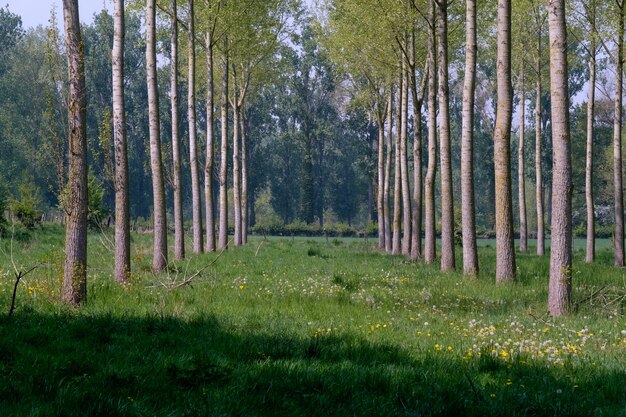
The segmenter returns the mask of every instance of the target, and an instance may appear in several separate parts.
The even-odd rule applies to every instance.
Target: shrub
[[[101,227],[103,220],[109,215],[109,211],[103,203],[104,189],[98,179],[89,171],[88,179],[87,200],[88,208],[88,223],[89,227],[98,229]]]
[[[27,181],[18,186],[19,199],[12,199],[9,203],[9,209],[13,216],[25,227],[29,229],[33,228],[41,222],[41,214],[39,207],[41,202],[38,191],[35,185],[32,181]]]

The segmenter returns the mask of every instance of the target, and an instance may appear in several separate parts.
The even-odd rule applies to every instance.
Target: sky
[[[62,9],[61,11],[62,0],[0,0],[0,7],[5,7],[8,3],[8,8],[11,12],[21,16],[22,20],[23,28],[27,29],[39,25],[47,25],[53,5],[57,12],[57,18],[62,24]],[[79,12],[81,22],[88,23],[92,23],[94,13],[100,11],[105,4],[110,10],[112,8],[110,0],[79,0]]]

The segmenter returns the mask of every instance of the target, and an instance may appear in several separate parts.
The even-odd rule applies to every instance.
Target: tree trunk
[[[393,150],[393,88],[390,88],[388,97],[387,110],[387,131],[386,146],[387,150],[385,166],[384,200],[384,213],[385,235],[385,248],[388,253],[392,252],[392,235],[391,228],[390,205],[390,194],[391,170]]]
[[[536,74],[535,113],[535,179],[536,201],[537,223],[537,256],[543,256],[545,252],[544,199],[541,158],[542,142],[541,109],[541,97],[542,93],[541,72],[541,28],[538,21],[537,48],[536,53],[537,53],[535,65]]]
[[[423,205],[422,194],[423,183],[422,166],[422,117],[421,113],[422,109],[424,95],[425,83],[428,77],[428,65],[422,75],[421,93],[418,93],[418,89],[416,76],[415,53],[415,44],[414,33],[412,33],[409,48],[411,67],[410,71],[411,88],[413,104],[413,118],[414,122],[413,131],[413,158],[414,162],[413,171],[412,231],[411,254],[411,259],[416,260],[420,259],[422,255],[422,244],[421,240],[422,230],[422,209]]]
[[[439,60],[439,114],[441,185],[441,205],[442,209],[441,222],[441,271],[446,272],[455,270],[454,223],[454,216],[450,133],[449,98],[448,65],[447,14],[448,0],[437,0],[439,10],[438,17],[438,26],[439,42],[438,46]]]
[[[587,110],[587,127],[586,150],[586,167],[585,186],[587,221],[586,256],[585,260],[588,264],[595,260],[595,216],[593,190],[593,141],[594,123],[595,101],[596,69],[595,9],[593,10],[593,15],[590,17],[593,28],[590,45],[589,78],[589,84]]]
[[[429,0],[429,15],[430,25],[428,61],[429,65],[428,88],[428,163],[425,181],[425,246],[424,259],[427,264],[433,263],[436,258],[436,229],[435,206],[435,192],[437,148],[437,141],[436,108],[437,104],[436,95],[437,86],[436,73],[437,64],[436,61],[436,45],[435,14],[434,0]]]
[[[402,198],[402,219],[403,223],[402,248],[402,254],[408,257],[411,253],[411,246],[412,236],[411,229],[412,223],[411,200],[409,179],[408,158],[408,95],[409,87],[406,61],[403,56],[401,65],[402,71],[401,77],[402,79],[401,103],[400,108],[402,112],[400,130],[400,146],[401,156],[400,162]]]
[[[239,247],[242,243],[241,220],[241,200],[240,171],[239,126],[239,120],[240,112],[238,90],[237,88],[233,88],[234,94],[234,99],[232,104],[233,118],[233,147],[232,152],[233,174],[233,196],[234,218],[234,245]]]
[[[83,47],[79,19],[78,0],[63,0],[63,6],[66,44],[69,75],[68,118],[69,138],[69,173],[65,203],[66,217],[66,241],[65,248],[66,254],[62,294],[62,301],[74,305],[79,305],[86,302],[87,243],[87,162],[86,113],[86,94]]]
[[[619,8],[617,52],[615,83],[614,116],[613,143],[614,197],[614,214],[615,224],[613,245],[614,245],[615,266],[624,267],[624,221],[623,198],[622,161],[622,134],[623,70],[624,54],[623,50],[624,40],[624,0],[615,2]]]
[[[202,253],[204,249],[203,246],[203,234],[200,180],[199,175],[198,156],[196,134],[196,114],[195,91],[195,65],[196,57],[195,53],[194,0],[189,0],[188,46],[188,120],[189,140],[190,162],[192,197],[193,246],[194,253]]]
[[[155,0],[147,0],[146,21],[146,63],[148,98],[149,126],[152,179],[153,187],[153,220],[154,224],[153,271],[157,273],[165,269],[168,263],[167,242],[167,225],[165,203],[165,196],[162,163],[157,80],[156,45],[156,13]]]
[[[115,169],[115,269],[114,274],[116,282],[125,282],[129,280],[131,271],[130,250],[130,221],[127,141],[126,134],[124,83],[124,49],[125,29],[124,0],[116,0],[114,4],[114,32],[112,56],[113,117],[114,135]]]
[[[402,78],[400,76],[398,86],[398,111],[396,117],[396,132],[395,149],[394,184],[393,215],[393,226],[392,249],[392,254],[396,255],[402,253],[401,240],[401,228],[402,206],[402,195],[401,180],[402,176],[401,159],[402,155],[401,147],[402,137],[401,139],[402,113],[401,104],[403,101],[403,93]]]
[[[519,133],[518,156],[518,187],[519,221],[519,232],[520,236],[519,241],[519,247],[521,252],[527,252],[527,211],[526,204],[525,181],[525,176],[524,172],[525,168],[525,153],[524,149],[525,133],[525,96],[524,73],[523,63],[520,76],[520,122]]]
[[[474,185],[473,164],[473,132],[475,91],[476,57],[477,50],[476,37],[476,0],[466,0],[466,54],[465,75],[463,96],[461,154],[462,215],[463,263],[465,276],[478,276],[478,263],[476,241]]]
[[[224,46],[222,68],[222,86],[221,109],[221,150],[220,163],[219,186],[219,226],[218,249],[223,249],[227,248],[228,242],[228,190],[227,186],[228,166],[228,106],[228,75],[229,71],[228,52],[228,42],[225,37]]]
[[[548,0],[548,13],[550,48],[550,80],[553,152],[552,205],[550,276],[548,307],[549,313],[554,316],[560,316],[568,311],[571,303],[572,243],[571,209],[572,197],[572,176],[569,119],[568,71],[567,54],[567,36],[565,18],[565,7],[564,0]]]
[[[182,260],[185,256],[184,230],[182,198],[181,163],[180,154],[178,92],[178,25],[177,4],[177,0],[171,0],[172,23],[171,24],[171,54],[170,58],[171,64],[170,94],[171,110],[171,126],[172,148],[173,170],[173,189],[174,211],[174,232],[175,236],[174,251],[174,256],[176,260]]]
[[[496,196],[496,282],[500,283],[513,281],[515,277],[515,256],[513,234],[510,151],[510,134],[512,118],[511,51],[511,0],[498,0],[497,59],[497,111],[494,136],[495,188]]]
[[[248,227],[249,223],[248,218],[248,177],[247,154],[247,143],[248,129],[244,103],[242,104],[240,114],[241,144],[241,223],[241,236],[242,244],[246,244],[248,239]]]
[[[377,171],[378,175],[377,184],[377,201],[378,223],[378,245],[379,249],[385,249],[385,222],[384,193],[384,184],[385,180],[384,169],[384,141],[385,137],[384,130],[384,118],[379,110],[377,114],[378,134],[378,152]]]
[[[216,248],[215,243],[215,226],[213,184],[214,157],[215,153],[214,148],[214,138],[215,134],[214,127],[214,92],[213,69],[214,65],[213,54],[213,44],[212,33],[208,29],[206,37],[207,93],[206,111],[207,129],[206,157],[204,175],[205,173],[205,212],[206,234],[206,241],[205,252],[214,252]]]

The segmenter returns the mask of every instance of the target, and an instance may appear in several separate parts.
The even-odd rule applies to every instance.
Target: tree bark
[[[174,256],[176,260],[182,260],[185,256],[184,229],[182,199],[181,162],[180,153],[179,125],[178,84],[178,25],[177,4],[177,0],[171,0],[172,23],[171,24],[171,52],[170,50],[171,72],[170,86],[171,118],[172,154],[173,164],[173,189],[174,211]]]
[[[384,127],[384,117],[381,111],[377,110],[378,149],[377,172],[377,201],[378,223],[378,245],[379,249],[385,249],[385,221],[384,194],[385,170],[384,157],[385,159],[384,150],[384,142],[385,138]]]
[[[248,217],[248,184],[247,145],[248,129],[244,103],[242,103],[240,113],[241,146],[241,222],[240,220],[241,228],[241,243],[246,244],[248,240],[248,226],[249,222]]]
[[[386,146],[387,150],[385,166],[384,202],[385,248],[387,252],[392,253],[392,235],[391,228],[390,205],[391,167],[392,163],[393,147],[393,86],[389,90],[387,108],[387,131]]]
[[[525,96],[524,73],[523,62],[520,77],[520,122],[519,133],[518,156],[518,187],[519,221],[519,232],[520,236],[519,241],[519,247],[521,252],[527,252],[527,212],[525,186],[525,176],[524,172],[525,168],[525,151],[524,147],[525,143]]]
[[[402,233],[402,254],[408,257],[411,253],[411,246],[412,236],[411,229],[412,223],[411,200],[409,179],[408,158],[408,92],[409,90],[406,60],[402,56],[402,72],[401,76],[402,80],[401,102],[400,107],[402,113],[400,129],[400,163],[401,179],[402,201]]]
[[[163,176],[160,131],[157,79],[156,48],[156,13],[155,0],[147,0],[146,19],[146,63],[148,98],[150,148],[153,191],[153,214],[154,230],[153,263],[152,268],[155,273],[160,272],[166,268],[168,262],[167,243],[167,231],[164,184]]]
[[[512,118],[511,51],[511,0],[498,0],[497,58],[497,97],[498,101],[494,137],[495,186],[496,198],[496,282],[500,283],[513,281],[515,277],[515,256],[513,234],[510,152],[510,134]]]
[[[552,205],[550,276],[548,307],[549,313],[554,316],[559,316],[568,312],[571,302],[572,245],[571,207],[572,197],[572,176],[569,119],[568,71],[567,54],[567,36],[565,18],[565,7],[564,0],[548,0],[548,13],[550,48],[550,66],[551,108],[553,149]]]
[[[441,222],[441,271],[446,272],[455,270],[454,223],[452,172],[450,135],[449,98],[448,63],[447,16],[448,0],[437,0],[438,10],[438,29],[439,41],[438,45],[439,61],[439,119],[441,182],[441,205],[442,209]]]
[[[115,165],[115,264],[114,277],[117,282],[125,282],[129,280],[131,271],[130,248],[130,221],[127,141],[126,134],[124,83],[124,49],[125,29],[124,0],[115,0],[114,7],[114,31],[112,57],[113,114]]]
[[[402,84],[403,78],[399,76],[398,89],[398,109],[396,117],[395,159],[394,174],[393,219],[392,254],[396,255],[402,253],[401,240],[401,228],[402,206],[402,193],[401,180],[402,176],[401,161],[402,154],[401,147],[402,137],[401,139],[402,113],[401,104],[403,101],[403,88]]]
[[[218,249],[223,249],[227,248],[228,240],[228,190],[227,186],[228,166],[228,94],[229,81],[228,78],[229,69],[228,50],[228,43],[227,38],[224,38],[224,46],[222,68],[221,127],[221,149],[220,164],[219,187],[219,226]]]
[[[239,136],[239,119],[240,113],[238,89],[234,87],[234,99],[232,104],[233,118],[233,145],[232,152],[233,174],[233,196],[234,218],[234,245],[239,247],[242,243],[241,220],[241,201],[240,197],[241,193],[240,178],[240,159]]]
[[[196,114],[195,91],[195,67],[196,57],[195,53],[194,0],[189,0],[188,46],[188,120],[189,140],[190,162],[192,197],[193,246],[194,253],[203,253],[203,234],[202,215],[200,181],[199,175],[198,156],[196,134]]]
[[[214,65],[212,32],[208,29],[206,37],[206,41],[207,91],[206,113],[207,127],[206,159],[204,168],[205,180],[205,212],[206,234],[206,241],[205,252],[214,252],[216,248],[213,184],[214,157],[215,153],[214,146],[214,138],[215,134],[214,125],[214,88],[213,71]]]
[[[473,162],[473,134],[476,66],[477,45],[476,40],[476,0],[467,0],[466,5],[466,52],[465,75],[463,95],[461,153],[462,221],[463,259],[464,274],[470,276],[477,276],[479,267],[478,262],[476,242],[475,209]]]
[[[69,76],[68,119],[69,135],[69,174],[65,204],[66,216],[66,230],[64,278],[61,297],[63,301],[72,305],[80,305],[86,301],[87,243],[87,169],[86,110],[86,92],[84,66],[84,52],[80,28],[78,0],[63,0],[65,39]]]
[[[585,185],[586,205],[587,223],[586,252],[585,261],[589,263],[593,262],[595,258],[595,213],[593,187],[593,142],[594,124],[595,102],[596,72],[596,54],[595,9],[592,9],[592,15],[587,17],[591,20],[592,29],[590,46],[589,75],[589,84],[587,110],[587,127],[586,150],[586,168]]]
[[[428,87],[428,162],[425,180],[425,244],[424,259],[427,264],[432,264],[436,258],[436,230],[435,207],[435,189],[437,158],[437,125],[436,121],[437,117],[436,110],[437,103],[436,96],[437,87],[436,70],[437,66],[436,57],[436,25],[434,0],[429,0],[429,43],[428,62],[429,66]]]
[[[541,64],[541,25],[539,21],[537,23],[537,43],[535,67],[536,72],[535,113],[535,187],[536,201],[537,223],[537,256],[543,256],[545,252],[544,199],[541,158],[542,142],[541,107],[541,100],[542,91],[541,72],[542,71]]]
[[[615,221],[614,236],[613,242],[614,246],[615,266],[621,267],[625,266],[624,261],[624,221],[623,198],[622,159],[622,136],[623,86],[624,54],[623,50],[624,46],[624,6],[625,2],[617,0],[616,3],[619,9],[616,69],[615,82],[614,117],[613,140],[614,203],[614,217]]]

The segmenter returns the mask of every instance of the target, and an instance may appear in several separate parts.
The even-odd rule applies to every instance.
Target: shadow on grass
[[[213,318],[191,321],[162,318],[75,317],[20,313],[11,320],[0,319],[0,416],[236,416],[347,416],[570,415],[623,415],[626,411],[626,372],[609,372],[593,365],[556,368],[528,365],[521,360],[508,364],[490,358],[469,361],[449,352],[410,352],[396,346],[377,343],[348,334],[333,335],[322,330],[308,337],[271,333],[262,329],[247,330],[229,329]]]

